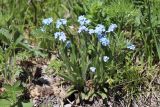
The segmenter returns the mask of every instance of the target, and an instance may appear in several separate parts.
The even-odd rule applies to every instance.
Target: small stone
[[[68,104],[64,105],[64,107],[72,107],[72,105],[71,104]]]

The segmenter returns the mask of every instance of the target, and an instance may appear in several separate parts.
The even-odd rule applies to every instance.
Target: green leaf
[[[5,99],[0,99],[0,104],[4,106],[2,107],[10,107],[11,102]]]
[[[68,89],[66,97],[68,97],[72,94],[78,91],[76,90],[75,89],[73,85],[72,87],[71,87]]]
[[[1,28],[0,31],[0,41],[1,39],[3,43],[4,42],[8,44],[12,43],[11,42],[12,36],[7,29]]]
[[[101,92],[97,92],[98,95],[102,97],[102,99],[106,99],[107,98],[107,94],[103,92],[99,91]]]
[[[84,99],[85,101],[86,97],[85,93],[81,93],[81,97],[83,101]]]
[[[90,89],[87,95],[86,100],[88,100],[92,97],[95,92],[93,89],[91,91]]]
[[[32,107],[34,105],[30,102],[26,103],[22,103],[23,107]]]

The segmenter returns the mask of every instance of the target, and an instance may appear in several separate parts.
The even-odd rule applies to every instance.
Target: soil
[[[67,91],[68,89],[71,85],[68,83],[64,82],[64,80],[53,73],[51,73],[55,71],[50,70],[48,71],[53,75],[49,75],[45,74],[45,70],[47,69],[48,65],[49,62],[41,62],[44,60],[40,59],[40,61],[35,61],[37,62],[32,65],[28,65],[30,66],[38,68],[41,68],[39,69],[35,69],[35,73],[34,71],[32,78],[33,76],[34,83],[33,81],[28,84],[27,88],[30,94],[30,97],[33,103],[34,107],[41,107],[42,105],[45,107],[160,107],[160,76],[155,77],[154,80],[152,80],[151,88],[145,91],[141,90],[142,93],[139,93],[139,96],[131,99],[128,99],[131,97],[127,97],[130,95],[125,95],[121,94],[120,96],[113,96],[113,92],[114,94],[115,90],[109,90],[109,94],[108,99],[103,100],[100,98],[95,98],[93,102],[80,101],[82,102],[77,104],[76,103],[76,95],[67,96]]]
[[[32,84],[29,88],[30,93],[32,100],[34,103],[35,107],[39,107],[37,103],[42,104],[51,103],[53,107],[74,107],[107,107],[105,106],[112,107],[160,107],[160,92],[155,90],[151,90],[150,92],[145,92],[141,94],[140,95],[137,99],[135,97],[134,100],[129,101],[128,99],[120,98],[117,100],[116,96],[108,96],[110,97],[108,100],[104,101],[101,99],[95,99],[94,102],[90,103],[87,102],[83,102],[80,104],[79,105],[75,104],[75,99],[71,101],[67,101],[69,100],[67,96],[66,98],[67,92],[66,94],[67,90],[70,86],[69,84],[62,84],[63,79],[57,76],[52,77],[54,78],[48,77],[47,76],[47,80],[52,84],[48,85],[44,85],[40,86],[41,85],[36,85]],[[43,76],[42,78],[44,78]],[[41,99],[41,103],[40,101]]]

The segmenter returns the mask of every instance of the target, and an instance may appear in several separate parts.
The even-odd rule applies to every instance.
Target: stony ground
[[[49,103],[54,107],[58,107],[62,106],[67,107],[106,107],[104,103],[105,103],[109,106],[107,107],[129,107],[127,106],[134,107],[160,107],[160,91],[156,90],[160,87],[159,85],[157,85],[157,89],[154,88],[147,92],[145,92],[141,93],[138,99],[134,98],[134,100],[130,101],[130,103],[128,99],[123,98],[120,100],[115,100],[117,99],[113,96],[110,96],[110,99],[107,101],[106,102],[101,99],[95,100],[94,101],[92,104],[87,104],[79,105],[75,104],[75,99],[71,101],[66,97],[67,93],[66,92],[70,85],[64,83],[63,85],[62,82],[64,80],[57,76],[52,77],[48,77],[46,76],[41,78],[47,79],[50,83],[50,85],[41,85],[43,86],[35,85],[31,85],[29,88],[30,94],[32,99],[35,104],[35,107],[37,107],[38,103],[41,104],[49,104]],[[160,80],[160,78],[158,78],[154,81]]]
[[[112,107],[160,107],[160,76],[156,75],[150,83],[150,89],[148,89],[144,92],[142,88],[141,92],[143,93],[140,93],[138,98],[131,98],[134,100],[130,100],[128,96],[119,96],[121,97],[117,99],[116,96],[112,96],[112,90],[110,90],[110,94],[108,98],[108,100],[104,101],[103,100],[99,98],[95,99],[92,103],[83,102],[80,104],[76,104],[76,97],[74,96],[67,96],[67,90],[70,86],[70,84],[63,81],[63,79],[53,74],[49,75],[45,74],[46,68],[51,74],[51,72],[55,72],[51,69],[47,69],[50,62],[49,60],[48,63],[45,59],[45,61],[42,59],[40,59],[35,62],[39,62],[41,63],[36,64],[41,67],[42,73],[41,71],[42,75],[39,78],[39,83],[43,83],[41,84],[37,84],[33,83],[28,86],[28,88],[31,98],[34,103],[35,107],[38,107],[38,105],[46,105],[54,107],[92,107],[107,107],[105,106]],[[52,56],[51,60],[53,60],[58,56]],[[159,74],[160,74],[159,70],[158,73]]]
[[[22,62],[25,64],[18,64],[23,67],[23,69],[31,68],[35,70],[33,74],[32,81],[28,84],[26,85],[28,90],[29,95],[34,107],[107,107],[105,106],[110,107],[160,107],[160,76],[156,76],[151,82],[150,87],[147,91],[143,92],[141,89],[142,93],[140,93],[138,98],[132,98],[132,100],[128,99],[131,98],[126,95],[127,96],[120,96],[117,100],[116,96],[113,96],[112,94],[113,90],[110,90],[110,94],[107,100],[105,101],[99,98],[95,98],[93,102],[87,103],[89,102],[83,102],[80,104],[76,104],[76,95],[68,96],[67,95],[67,91],[68,89],[71,85],[68,83],[64,82],[64,80],[53,73],[50,72],[55,72],[51,69],[47,69],[48,67],[48,62],[46,61],[42,61],[42,59],[35,61],[37,63],[33,63],[34,61],[32,58],[31,62]],[[6,90],[2,87],[0,89],[0,93],[1,93]],[[45,73],[46,70],[48,70],[51,74]]]

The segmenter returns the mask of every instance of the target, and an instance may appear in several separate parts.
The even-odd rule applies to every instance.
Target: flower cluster
[[[55,32],[54,35],[55,39],[59,39],[57,40],[64,42],[68,39],[67,38],[64,32]],[[56,28],[59,29],[62,25],[66,25],[67,24],[67,20],[65,19],[60,19],[56,21]],[[71,44],[71,42],[67,41],[66,43],[66,47],[69,48]]]
[[[100,24],[98,24],[95,28],[95,33],[99,34],[98,35],[103,33],[104,31],[105,33],[105,29],[104,25]]]
[[[67,20],[65,19],[60,19],[58,20],[57,20],[56,24],[56,28],[58,28],[59,29],[61,25],[66,25],[67,24]]]
[[[111,24],[108,29],[109,30],[105,32],[113,32],[117,27],[117,25],[115,24]]]
[[[89,29],[84,25],[88,25],[90,22],[90,20],[89,20],[83,16],[79,16],[78,19],[79,24],[80,22],[80,26],[78,30],[78,33],[84,32],[88,32],[90,35],[95,34],[99,37],[98,38],[99,42],[103,45],[101,46],[108,46],[110,42],[108,41],[110,40],[105,37],[105,26],[101,24],[99,24],[94,28],[96,29]],[[111,30],[115,29],[116,24],[114,24],[110,27],[110,31]]]
[[[53,19],[51,18],[46,18],[48,19],[43,19],[42,24],[45,25],[50,25],[53,21]]]
[[[87,33],[88,29],[86,26],[80,26],[78,30],[78,33],[81,33],[82,31],[86,31]]]
[[[99,42],[100,42],[102,46],[107,46],[111,43],[110,42],[106,35],[107,33],[114,32],[114,31],[118,26],[116,24],[112,24],[109,26],[107,32],[104,25],[102,24],[98,24],[94,29],[90,29],[86,26],[90,24],[90,20],[89,20],[82,15],[78,17],[78,21],[80,25],[78,29],[78,33],[84,32],[88,32],[88,34],[93,35],[93,33],[97,37]],[[54,35],[55,39],[58,39],[60,41],[65,42],[65,46],[68,48],[71,47],[71,41],[69,40],[67,40],[67,38],[64,32],[55,32]],[[67,24],[67,20],[65,19],[61,19],[57,20],[56,24],[56,28],[59,29],[62,25],[66,25]],[[52,18],[46,18],[48,19],[45,19],[41,22],[45,25],[48,25],[52,23]],[[128,43],[127,48],[131,50],[135,50],[135,45],[131,44],[129,44]],[[109,57],[107,56],[103,56],[102,59],[105,63],[106,62],[109,60]],[[94,73],[95,71],[96,73],[96,67],[93,66],[89,68],[90,71]],[[44,27],[41,27],[41,29],[44,33],[45,30]]]
[[[83,16],[85,15],[82,15],[78,17],[78,22],[79,22],[81,26],[90,24],[90,20],[88,20],[88,19]]]
[[[54,32],[55,39],[59,38],[59,40],[65,42],[66,40],[66,36],[64,32],[56,32],[55,34]]]
[[[99,41],[102,45],[103,46],[108,46],[110,42],[109,39],[108,39],[105,37],[101,37],[99,40]]]

